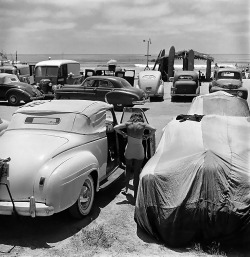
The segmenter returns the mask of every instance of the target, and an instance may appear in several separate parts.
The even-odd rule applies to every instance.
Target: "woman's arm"
[[[127,135],[124,131],[121,130],[125,128],[126,128],[126,124],[118,124],[120,125],[116,125],[114,128],[116,132],[120,134],[124,137],[128,136]]]

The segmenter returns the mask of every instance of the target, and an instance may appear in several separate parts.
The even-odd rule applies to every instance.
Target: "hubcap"
[[[16,102],[16,97],[15,96],[11,96],[10,99],[11,102],[14,103]]]
[[[80,209],[84,211],[88,208],[90,204],[92,199],[91,200],[92,196],[92,190],[91,183],[87,178],[87,181],[86,179],[82,188],[79,200],[79,205]]]

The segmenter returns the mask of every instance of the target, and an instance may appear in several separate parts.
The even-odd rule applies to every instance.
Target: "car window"
[[[219,72],[218,75],[218,79],[240,79],[240,73],[236,72],[226,71],[224,72]]]
[[[83,82],[82,86],[87,87],[95,87],[95,80],[87,80]]]
[[[122,86],[121,87],[127,88],[131,88],[132,86],[127,80],[123,79],[120,80]]]
[[[99,87],[112,88],[114,87],[112,83],[110,81],[104,80],[100,80],[99,83]]]

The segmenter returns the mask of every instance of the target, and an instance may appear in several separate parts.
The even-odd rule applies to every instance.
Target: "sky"
[[[250,54],[250,0],[245,0],[0,0],[0,51],[9,54],[17,53],[24,54],[145,54],[149,45],[149,53],[158,54],[162,48],[168,52],[171,46],[174,46],[176,51],[192,49],[207,54]],[[150,38],[151,43],[147,44]]]

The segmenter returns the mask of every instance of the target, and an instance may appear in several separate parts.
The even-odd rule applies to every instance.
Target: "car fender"
[[[30,99],[30,97],[32,97],[28,92],[21,90],[23,89],[11,88],[13,89],[8,90],[5,95],[6,100],[11,93],[17,94],[19,96],[23,99],[24,98]]]
[[[62,158],[58,158],[61,160],[55,160],[51,159],[50,162],[43,166],[43,167],[40,171],[35,183],[35,199],[40,194],[45,201],[46,205],[54,207],[55,212],[58,212],[68,208],[74,204],[79,196],[82,185],[85,179],[90,173],[95,172],[97,180],[95,181],[96,189],[97,191],[99,187],[99,163],[96,157],[90,152],[86,151],[82,151],[82,152],[69,156]],[[45,179],[44,186],[39,185],[42,177],[46,178]],[[48,170],[52,170],[54,171],[48,174]]]
[[[106,99],[108,103],[112,104],[116,104],[131,105],[133,101],[137,101],[140,100],[139,96],[131,92],[115,91],[115,90],[106,94]]]

